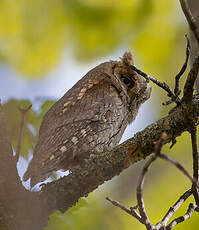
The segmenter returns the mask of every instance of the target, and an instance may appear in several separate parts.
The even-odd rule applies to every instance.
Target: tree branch
[[[167,223],[189,196],[193,194],[192,189],[190,189],[183,194],[177,201],[168,211],[161,221],[159,222],[155,225],[152,224],[148,217],[146,212],[145,207],[143,196],[143,187],[146,175],[146,174],[149,170],[151,165],[158,157],[166,160],[173,164],[189,178],[193,185],[197,186],[196,183],[195,178],[193,179],[181,164],[169,157],[164,154],[161,153],[161,150],[164,143],[167,137],[167,133],[162,133],[161,137],[159,139],[156,143],[154,150],[155,153],[149,159],[144,166],[141,172],[141,174],[138,181],[137,190],[137,205],[133,208],[129,209],[119,203],[119,202],[111,200],[110,198],[105,198],[109,201],[115,206],[119,207],[121,209],[129,214],[135,218],[146,227],[147,230],[164,230],[171,229],[176,225],[186,220],[191,217],[193,211],[198,209],[198,206],[194,204],[190,204],[188,209],[184,216],[181,216],[175,219],[168,225],[167,224]],[[136,209],[138,209],[139,213],[136,212]]]
[[[199,187],[196,185],[199,184],[199,155],[197,143],[197,129],[198,128],[194,127],[193,128],[191,131],[192,150],[193,162],[193,176],[196,181],[196,183],[193,183],[192,187],[192,191],[195,199],[195,201],[199,208]]]
[[[166,228],[166,230],[170,230],[171,229],[178,224],[182,222],[183,222],[191,217],[195,209],[197,209],[197,205],[196,205],[192,203],[190,203],[187,211],[188,212],[184,213],[186,214],[173,220]]]
[[[197,183],[196,179],[191,177],[191,176],[188,172],[180,163],[169,156],[165,154],[161,153],[159,154],[159,158],[163,159],[169,162],[178,168],[195,186],[198,186]]]
[[[134,163],[150,155],[154,150],[155,143],[158,141],[162,133],[166,132],[166,138],[164,144],[172,141],[186,131],[190,131],[190,127],[199,120],[199,95],[193,96],[193,86],[199,67],[199,58],[197,58],[189,75],[184,90],[183,100],[175,108],[170,111],[169,115],[150,125],[142,131],[137,133],[134,137],[117,146],[110,152],[95,155],[86,160],[82,165],[76,167],[71,174],[58,180],[45,185],[40,192],[34,193],[25,190],[21,183],[20,179],[17,172],[10,142],[7,134],[4,116],[1,106],[0,107],[0,175],[3,174],[0,188],[1,200],[0,211],[3,217],[5,229],[14,230],[18,229],[22,230],[29,229],[40,229],[47,224],[48,216],[56,210],[65,211],[77,202],[80,197],[86,196],[100,185],[117,175]],[[24,216],[28,219],[24,223]]]
[[[119,145],[110,152],[96,155],[89,159],[82,165],[76,168],[73,173],[56,181],[49,183],[43,187],[39,195],[42,203],[46,205],[46,209],[49,214],[58,209],[63,212],[76,203],[80,197],[87,196],[88,194],[106,181],[119,174],[126,168],[149,155],[154,151],[154,144],[160,137],[163,132],[167,132],[167,138],[164,143],[167,143],[179,136],[184,132],[189,130],[190,126],[190,120],[186,115],[182,106],[178,106],[170,112],[170,114],[144,129],[143,131],[139,132],[133,137]],[[195,119],[198,119],[199,115],[199,99],[196,95],[189,103],[190,110]]]
[[[140,223],[144,224],[144,222],[142,220],[141,216],[137,213],[135,209],[138,207],[134,208],[136,207],[130,207],[129,209],[122,205],[117,201],[115,201],[108,197],[106,197],[106,201],[107,200],[113,204],[114,206],[118,207],[127,213],[134,217],[138,220],[139,220]]]
[[[187,2],[187,0],[180,0],[181,7],[183,11],[188,23],[190,28],[194,35],[199,45],[199,33],[196,20],[195,19],[192,14],[192,13],[189,8]]]
[[[172,207],[170,207],[170,208],[166,214],[163,218],[161,222],[159,223],[162,224],[164,226],[166,226],[168,222],[181,206],[188,198],[189,197],[193,194],[192,193],[191,189],[188,190],[181,196],[180,197]]]
[[[176,74],[175,81],[175,86],[174,93],[175,95],[179,95],[180,94],[179,83],[181,77],[184,73],[186,71],[189,59],[190,53],[190,43],[189,39],[187,35],[185,35],[187,41],[186,54],[186,58],[184,63],[181,69],[177,75]]]
[[[163,90],[167,92],[167,96],[171,98],[171,101],[173,101],[178,105],[182,104],[181,103],[180,98],[179,100],[178,94],[175,94],[165,82],[161,82],[157,79],[154,77],[147,74],[133,65],[131,65],[128,63],[125,64],[127,65],[134,71],[140,75],[144,78],[145,78],[148,83],[150,81],[154,83],[159,87],[163,89]],[[163,105],[165,105],[168,103],[163,103]]]

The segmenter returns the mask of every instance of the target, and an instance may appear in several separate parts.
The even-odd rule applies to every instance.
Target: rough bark
[[[188,0],[187,3],[188,1],[188,6],[189,6],[193,16],[196,21],[197,26],[199,29],[199,1],[193,0]],[[198,42],[195,37],[195,36],[191,30],[190,31],[191,50],[191,61],[193,64],[194,60],[194,59],[199,51],[199,46]],[[199,74],[196,81],[196,87],[198,94],[199,92]],[[199,34],[199,31],[198,32]]]

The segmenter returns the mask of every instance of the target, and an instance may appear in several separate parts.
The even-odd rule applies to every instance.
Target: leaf
[[[71,1],[39,0],[21,0],[19,5],[17,0],[10,1],[2,0],[0,6],[1,15],[0,16],[0,59],[13,67],[25,77],[35,78],[43,76],[54,69],[57,65],[66,47],[72,47],[78,60],[84,61],[92,60],[97,57],[101,57],[116,49],[127,40],[137,33],[134,27],[147,20],[151,9],[151,0],[142,0],[141,3],[137,0],[129,0],[121,1],[117,0],[105,1],[97,0],[93,1],[89,0],[84,1],[76,0]]]

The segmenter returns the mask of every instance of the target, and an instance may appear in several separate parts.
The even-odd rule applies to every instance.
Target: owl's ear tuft
[[[121,60],[122,63],[125,64],[130,65],[134,65],[134,62],[133,57],[131,53],[132,52],[125,52],[122,57]]]

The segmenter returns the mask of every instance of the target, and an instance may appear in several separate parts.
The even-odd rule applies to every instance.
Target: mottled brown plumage
[[[53,105],[43,118],[39,133],[39,139],[35,148],[33,158],[29,165],[28,169],[24,176],[24,180],[31,178],[31,184],[32,186],[39,182],[44,180],[52,174],[52,172],[60,169],[72,171],[73,167],[83,161],[90,154],[97,154],[111,149],[118,144],[127,125],[132,122],[135,118],[140,105],[150,97],[151,88],[146,83],[141,76],[138,75],[125,64],[127,62],[133,65],[133,60],[130,53],[125,53],[120,61],[112,61],[103,63],[94,68],[90,71],[79,81],[58,101]]]

